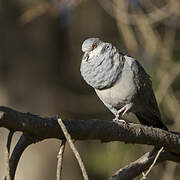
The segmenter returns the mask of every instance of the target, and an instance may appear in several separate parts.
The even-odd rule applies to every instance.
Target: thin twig
[[[6,148],[5,153],[5,157],[6,171],[6,175],[5,180],[10,180],[11,178],[10,179],[10,174],[9,161],[9,155],[7,147]]]
[[[79,153],[76,148],[72,140],[70,135],[67,130],[64,124],[60,118],[56,118],[58,119],[58,122],[68,142],[78,162],[82,172],[82,174],[84,178],[84,180],[88,180],[89,179],[84,165]]]
[[[143,177],[139,180],[141,180],[147,179],[147,176],[150,172],[156,163],[157,160],[161,152],[163,151],[164,147],[162,147],[157,153],[157,155],[155,157],[153,162],[145,174],[144,172],[142,173]]]
[[[59,152],[57,156],[58,160],[57,167],[57,171],[56,178],[57,180],[61,180],[62,178],[62,171],[63,157],[64,151],[65,149],[66,139],[63,139],[60,146]]]
[[[9,180],[11,180],[10,172],[9,157],[10,151],[10,147],[12,139],[12,137],[14,133],[13,129],[12,131],[11,129],[8,135],[6,148],[5,152],[5,156],[6,168],[6,178],[4,179]]]

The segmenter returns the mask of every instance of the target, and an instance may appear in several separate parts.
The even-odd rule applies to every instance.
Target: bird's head
[[[86,39],[83,43],[82,46],[82,50],[84,53],[83,59],[82,60],[86,61],[90,61],[92,58],[102,56],[103,58],[104,53],[106,53],[112,49],[112,45],[110,43],[106,43],[102,41],[98,38],[88,38],[90,39]]]

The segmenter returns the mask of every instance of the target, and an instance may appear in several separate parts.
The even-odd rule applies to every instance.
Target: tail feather
[[[156,116],[151,116],[153,117],[145,118],[147,117],[140,113],[135,113],[135,114],[139,120],[141,124],[145,125],[150,126],[156,127],[161,129],[169,131],[167,130],[169,129],[165,126],[160,118]]]

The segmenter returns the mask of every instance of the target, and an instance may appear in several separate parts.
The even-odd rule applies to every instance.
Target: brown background
[[[162,115],[164,121],[170,129],[179,131],[180,127],[180,80],[180,47],[180,41],[179,37],[180,27],[178,20],[180,13],[178,0],[169,1],[169,5],[165,1],[147,1],[146,5],[137,0],[129,1],[111,1],[107,2],[102,0],[97,1],[93,0],[80,1],[46,1],[40,0],[20,1],[0,0],[0,104],[9,106],[21,111],[30,112],[44,116],[54,116],[59,113],[61,117],[73,119],[79,118],[86,119],[95,117],[100,119],[113,119],[112,114],[107,110],[94,93],[93,89],[85,83],[80,74],[79,68],[82,55],[81,48],[81,44],[86,38],[93,37],[99,37],[105,41],[111,42],[123,51],[138,59],[144,66],[152,78],[153,84]],[[106,179],[119,168],[134,160],[152,147],[140,145],[129,145],[118,142],[103,144],[98,141],[75,142],[86,165],[90,179],[97,180]],[[21,159],[17,170],[16,179],[21,180],[54,180],[56,176],[56,171],[57,155],[60,141],[54,139],[41,142],[30,146],[24,153]],[[180,178],[179,170],[180,166],[171,162],[162,164],[153,169],[149,178],[155,180],[160,178],[164,180],[169,179],[175,180]],[[68,145],[66,148],[64,165],[63,170],[63,179],[69,179],[78,180],[82,178],[78,165]],[[5,146],[8,130],[0,128],[0,140],[1,144],[0,153],[0,179],[3,179],[5,172],[5,165],[4,158]],[[20,134],[21,133],[17,133],[13,139],[13,146]],[[162,10],[162,14],[156,14],[158,9]],[[170,4],[172,8],[170,12],[169,8]],[[163,10],[164,6],[167,10]]]

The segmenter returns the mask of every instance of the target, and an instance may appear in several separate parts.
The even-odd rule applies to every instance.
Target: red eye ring
[[[92,46],[92,50],[94,50],[97,46],[97,44],[95,42]]]

